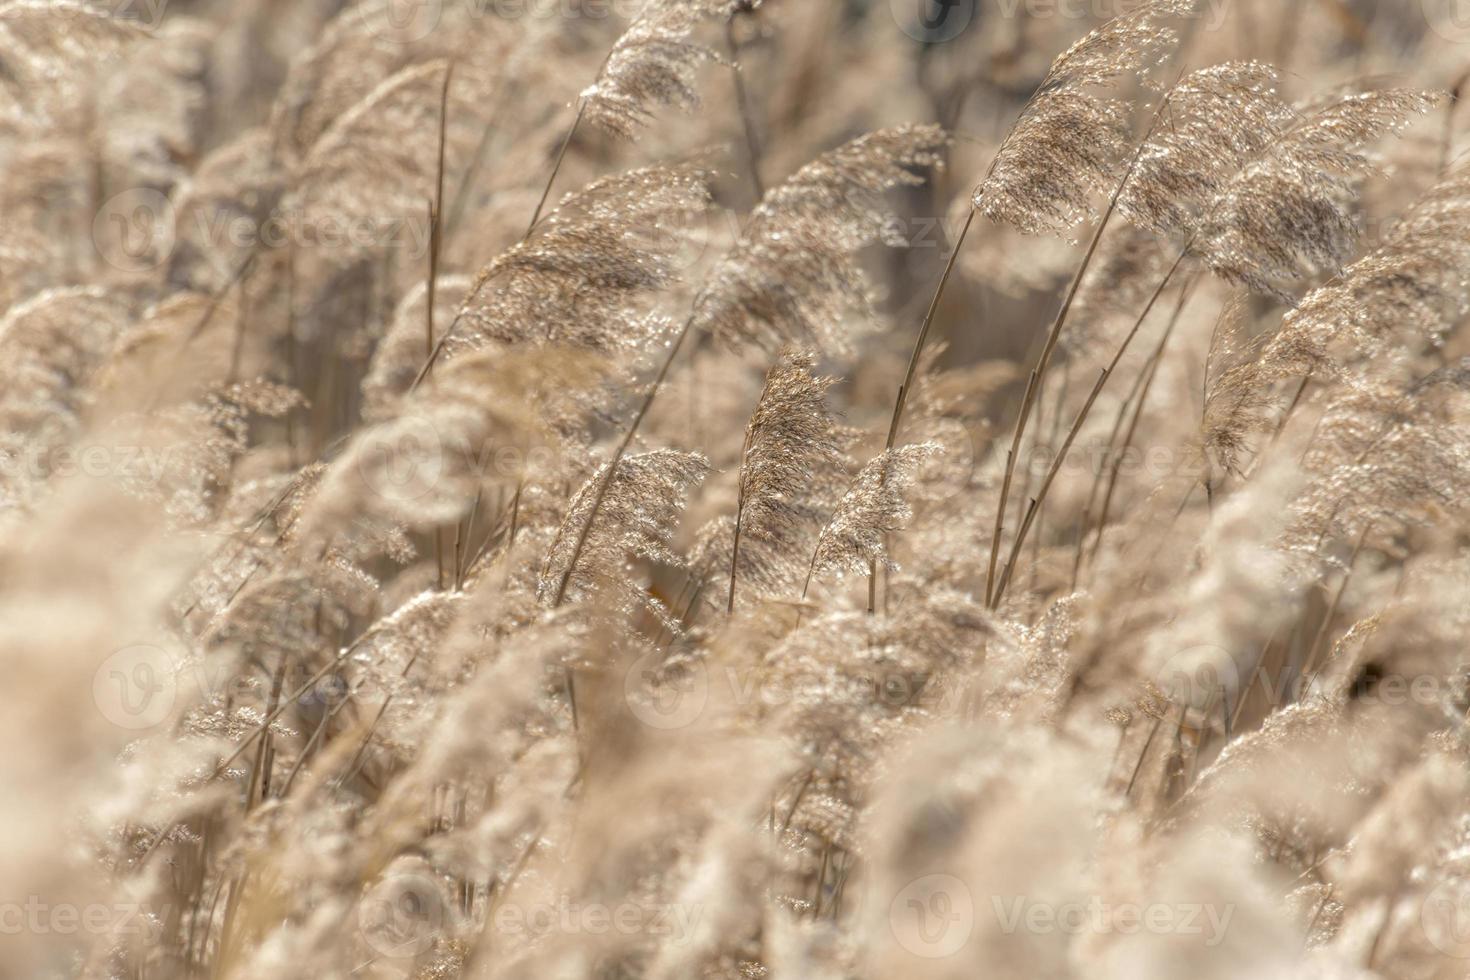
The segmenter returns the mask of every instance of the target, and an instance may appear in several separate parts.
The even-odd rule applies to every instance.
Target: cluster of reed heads
[[[0,973],[81,978],[518,978],[1463,977],[1470,951],[1470,687],[1464,638],[1469,617],[1470,169],[1460,166],[1457,103],[1466,49],[1426,2],[1140,0],[1075,18],[1054,7],[967,5],[958,37],[927,37],[899,3],[651,0],[621,19],[600,5],[174,2],[146,23],[119,4],[16,0],[0,5],[0,373],[0,736]]]

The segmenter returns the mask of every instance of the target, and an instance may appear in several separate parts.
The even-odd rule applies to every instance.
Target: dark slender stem
[[[576,132],[585,114],[586,102],[583,98],[579,100],[577,113],[562,142],[552,169],[524,237],[528,239],[537,225]]]
[[[737,509],[734,527],[730,573],[730,581],[727,605],[727,615],[733,615],[735,607],[736,583],[743,522],[743,514],[746,498],[746,462],[751,445],[753,433],[748,429],[741,454],[742,466],[738,481]],[[758,404],[757,413],[761,410]]]
[[[448,97],[455,67],[451,60],[446,68],[441,91],[437,152],[436,179],[434,203],[434,223],[431,227],[431,246],[437,251],[437,240],[440,236],[439,217],[443,207],[446,163]]]
[[[1130,389],[1117,410],[1112,427],[1104,446],[1104,453],[1098,463],[1080,521],[1070,589],[1075,591],[1077,584],[1088,534],[1092,526],[1098,500],[1106,482],[1105,477],[1112,462],[1118,458],[1115,448],[1130,416],[1137,416],[1136,410],[1140,394],[1154,372],[1155,362],[1151,357],[1146,363],[1145,368],[1136,376]]]
[[[1001,542],[1005,527],[1005,515],[1024,429],[1019,422],[1013,432],[1012,443],[1007,455],[1002,484],[994,522],[986,584],[986,602],[988,607],[993,596]],[[1029,410],[1029,403],[1034,399],[1037,382],[1037,373],[1033,370],[1030,375],[1023,399],[1021,411],[1022,418]]]
[[[323,712],[322,717],[292,767],[288,772],[279,794],[282,799],[288,796],[295,779],[320,741],[328,725],[348,702],[347,698],[343,697],[328,710]]]
[[[813,579],[818,552],[814,551],[805,580],[801,596],[801,601],[805,601],[808,595],[810,585]]]
[[[727,604],[727,615],[733,615],[735,607],[736,583],[742,529],[743,509],[743,488],[742,486],[741,499],[737,504],[737,511],[734,529],[732,551],[730,575],[730,583]]]
[[[698,611],[700,601],[707,585],[707,580],[701,578],[696,585],[679,620],[680,626],[687,631],[692,626]],[[671,633],[669,642],[673,641],[674,637]]]
[[[427,377],[463,318],[463,312],[457,315],[443,334],[441,334],[429,353],[428,357],[408,389],[408,394],[412,394],[424,381]],[[466,299],[466,304],[478,294],[479,288]]]
[[[797,614],[796,626],[799,627],[803,616],[802,608],[805,604],[814,575],[820,544],[820,538],[818,544],[818,548],[814,550],[805,579]]]
[[[815,769],[808,769],[796,793],[788,812],[783,821],[778,835],[778,839],[788,830],[801,803],[816,774]]]
[[[1138,761],[1134,767],[1125,792],[1125,798],[1130,796],[1145,762],[1149,750],[1163,721],[1162,716],[1157,717],[1141,751]]]
[[[753,115],[739,59],[739,49],[734,26],[739,10],[726,21],[726,38],[731,64],[731,71],[738,110],[741,118],[746,141],[751,179],[757,202],[764,197],[765,189],[760,172],[760,151],[756,135]]]
[[[435,347],[435,342],[433,318],[435,309],[437,272],[437,252],[434,241],[435,237],[434,229],[437,223],[434,203],[430,201],[427,208],[427,214],[431,230],[427,272],[425,286],[425,317],[424,321],[425,353],[426,359],[432,357]]]
[[[1072,426],[1061,448],[1056,455],[1019,528],[1002,576],[990,601],[990,609],[997,607],[1012,578],[1023,544],[1040,508],[1046,497],[1091,409],[1110,376],[1111,368],[1105,368],[1101,372],[1087,400]]]
[[[440,216],[444,192],[448,98],[453,72],[453,62],[446,67],[441,94],[440,113],[438,133],[435,196],[428,204],[427,213],[429,224],[429,248],[425,303],[425,335],[427,363],[432,366],[434,349],[434,316],[441,237]],[[444,529],[436,527],[434,531],[437,588],[442,592],[445,584],[445,546]]]
[[[1373,525],[1370,521],[1362,531],[1347,563],[1346,570],[1305,657],[1301,675],[1307,682],[1311,681],[1316,671],[1316,663],[1346,590],[1352,579],[1355,564],[1362,551]]]
[[[1126,454],[1132,445],[1165,350],[1180,320],[1191,293],[1187,288],[1181,295],[1179,303],[1170,322],[1153,353],[1121,447],[1112,461],[1107,484],[1097,522],[1098,529],[1088,561],[1095,562],[1106,529],[1112,501]]]
[[[886,441],[886,450],[892,450],[896,444],[908,399],[916,380],[918,368],[943,295],[957,262],[960,251],[973,225],[978,210],[971,206],[964,225],[953,246],[916,338],[904,379],[898,391]],[[878,574],[877,561],[869,562],[869,614],[876,612],[876,585]]]
[[[1116,186],[1059,308],[1033,372],[1017,418],[998,503],[987,584],[987,601],[993,605],[997,598],[991,591],[1005,513],[1026,428],[1056,347],[1091,263],[1098,250],[1105,232],[1155,130],[1169,105],[1170,97],[1166,95],[1156,109],[1148,130],[1140,141],[1126,170]]]
[[[1314,379],[1315,369],[1309,369],[1302,379],[1276,426],[1268,443],[1257,455],[1252,467],[1252,473],[1260,466],[1266,455],[1277,443],[1297,409],[1299,408],[1310,385]],[[1317,434],[1314,428],[1312,439],[1308,441],[1308,449]]]
[[[238,379],[242,359],[246,328],[249,312],[249,294],[248,290],[241,288],[236,313],[234,334],[228,376],[228,382],[233,383]]]
[[[483,499],[484,491],[483,486],[478,489],[462,529],[457,528],[456,549],[456,566],[455,585],[456,589],[462,588],[465,580],[469,565],[468,558],[476,521]]]
[[[820,916],[822,907],[823,891],[826,880],[832,846],[829,844],[823,848],[821,864],[815,884],[815,893],[812,904],[813,908],[812,918],[815,922]]]
[[[446,240],[452,238],[464,215],[475,177],[483,165],[496,129],[493,118],[485,126],[472,156],[461,177],[454,197],[444,217],[444,236]],[[492,107],[499,105],[506,75],[502,73],[497,79],[494,88],[485,100],[485,104]]]
[[[943,295],[955,267],[960,251],[970,231],[978,211],[972,207],[969,212],[964,225],[952,248],[945,268],[917,335],[903,383],[899,389],[885,447],[891,450],[895,446],[908,400],[915,382],[917,371]]]
[[[1441,140],[1441,149],[1438,174],[1442,177],[1448,172],[1452,158],[1456,112],[1459,108],[1461,95],[1467,83],[1470,83],[1470,71],[1461,74],[1452,87],[1447,102]]]
[[[590,510],[580,530],[578,539],[560,580],[552,608],[560,606],[564,599],[572,577],[617,469],[643,422],[691,330],[695,317],[691,315],[680,330],[646,397],[602,475]]]

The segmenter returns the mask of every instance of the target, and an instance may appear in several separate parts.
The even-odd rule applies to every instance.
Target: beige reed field
[[[1470,972],[1470,118],[1470,0],[2,0],[0,41],[0,980],[1051,980],[1463,980]]]

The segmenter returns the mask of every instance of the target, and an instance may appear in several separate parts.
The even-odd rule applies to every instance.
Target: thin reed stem
[[[577,112],[571,125],[567,131],[558,151],[555,161],[525,234],[523,240],[529,238],[538,223],[563,164],[573,139],[584,117],[586,109],[586,100],[579,98]]]
[[[1012,575],[1023,542],[1034,519],[1034,514],[1044,503],[1055,477],[1065,462],[1074,441],[1108,379],[1115,373],[1122,359],[1146,320],[1189,254],[1186,248],[1180,253],[1106,367],[1102,371],[1090,395],[1076,418],[1062,447],[1057,453],[1037,494],[1034,506],[1020,527],[1007,564],[1005,573],[990,600],[990,608],[996,608]]]
[[[591,509],[579,532],[578,538],[558,585],[552,608],[558,608],[565,598],[570,582],[619,465],[640,428],[657,395],[662,387],[695,322],[695,316],[691,314],[679,331],[643,402],[606,467],[598,485]]]
[[[946,264],[915,341],[903,382],[897,396],[886,441],[886,448],[891,450],[895,447],[907,402],[915,381],[918,367],[946,287],[950,280],[962,247],[972,227],[978,210],[972,207],[969,211],[964,225],[952,248]]]
[[[1315,674],[1317,661],[1347,589],[1352,580],[1355,565],[1374,526],[1370,521],[1362,530],[1347,563],[1345,572],[1324,615],[1319,628],[1315,634],[1303,661],[1301,676],[1309,682]],[[1303,693],[1307,689],[1304,684]]]
[[[425,301],[425,324],[426,362],[431,365],[435,348],[434,337],[434,317],[442,236],[440,217],[444,191],[447,130],[448,98],[454,67],[452,61],[446,68],[440,98],[435,189],[435,197],[428,203],[427,212],[429,227],[429,249]],[[445,529],[437,526],[434,530],[437,589],[442,592],[445,587]]]
[[[1028,421],[1035,405],[1053,355],[1087,272],[1123,195],[1151,138],[1169,105],[1169,96],[1165,95],[1157,108],[1147,131],[1138,144],[1127,168],[1114,190],[1051,326],[1024,396],[1013,433],[1011,450],[1008,454],[999,498],[987,580],[987,603],[993,608],[997,598],[993,592],[994,570],[999,552],[1005,512]]]
[[[731,64],[731,73],[737,106],[746,142],[748,164],[755,200],[760,201],[765,196],[765,186],[760,173],[761,157],[753,114],[739,58],[739,46],[735,31],[735,19],[742,11],[738,10],[725,22],[725,36]]]
[[[1073,443],[1110,374],[1110,369],[1106,368],[1101,371],[1085,404],[1073,424],[1061,448],[1057,453],[1035,497],[1033,497],[1013,543],[1004,571],[989,602],[989,607],[993,609],[998,606],[1010,582],[1027,535],[1043,502],[1062,466]]]
[[[1132,446],[1154,382],[1166,348],[1179,322],[1190,297],[1191,292],[1187,289],[1181,293],[1180,300],[1170,321],[1152,354],[1121,447],[1113,456],[1100,512],[1097,517],[1097,532],[1089,558],[1089,563],[1095,562],[1105,532],[1114,494],[1127,453]]]
[[[742,466],[738,481],[737,506],[733,536],[729,591],[727,605],[727,615],[733,615],[735,607],[736,583],[744,512],[745,508],[747,479],[746,474],[746,463],[751,444],[751,433],[748,429],[741,454]]]

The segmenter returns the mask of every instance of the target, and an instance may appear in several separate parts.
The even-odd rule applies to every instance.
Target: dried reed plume
[[[730,560],[730,582],[727,611],[734,612],[742,543],[754,542],[768,552],[784,553],[788,561],[796,557],[795,550],[805,543],[820,512],[816,509],[830,494],[844,458],[835,418],[825,404],[825,395],[836,379],[815,377],[812,373],[813,357],[809,354],[787,349],[768,373],[758,404],[748,424],[741,461]]]
[[[903,244],[881,199],[890,188],[921,183],[913,169],[936,166],[947,136],[937,127],[908,125],[872,132],[823,155],[768,192],[747,221],[738,242],[715,267],[695,304],[694,323],[697,330],[711,333],[733,346],[756,345],[774,354],[786,344],[839,354],[849,348],[843,325],[848,316],[871,314],[871,295],[858,260],[860,251],[873,243]]]
[[[1470,173],[1463,156],[1467,78],[1451,12],[1409,0],[1297,3],[1142,0],[1102,14],[943,3],[650,0],[636,9],[474,3],[0,2],[0,525],[0,974],[90,980],[405,980],[1072,977],[1450,980],[1464,975],[1470,878],[1470,494]]]

